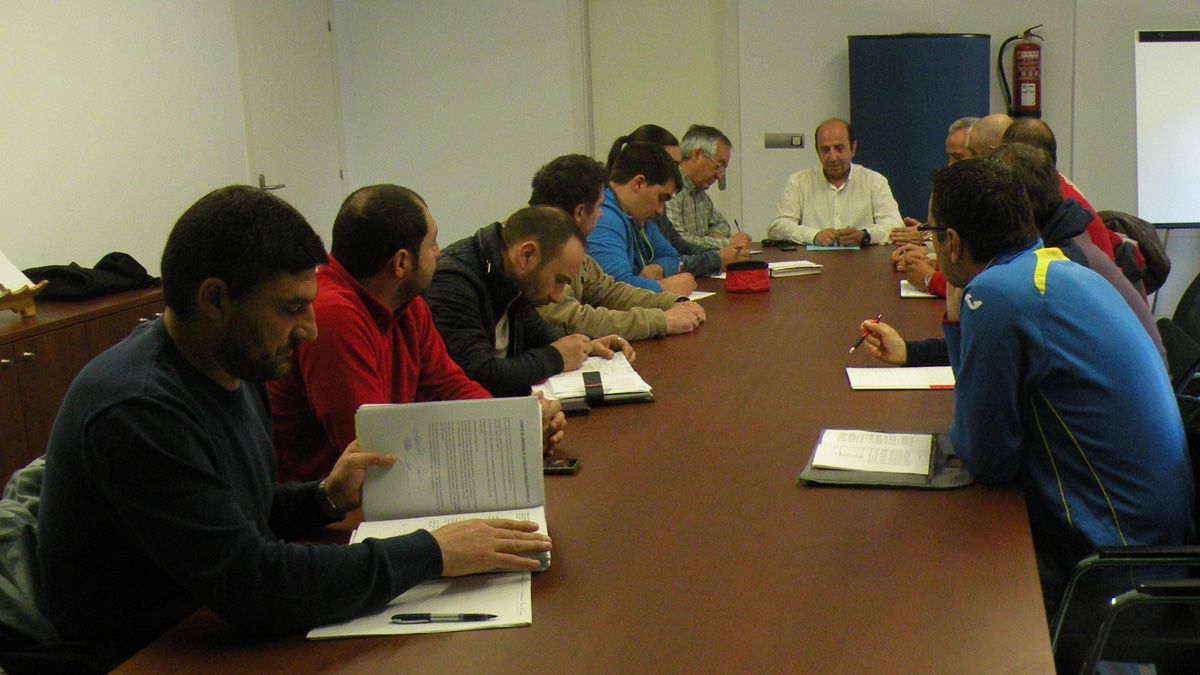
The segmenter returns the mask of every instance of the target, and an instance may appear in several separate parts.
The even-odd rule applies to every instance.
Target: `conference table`
[[[943,300],[900,298],[885,246],[858,251],[765,252],[765,259],[806,259],[824,265],[821,274],[773,279],[769,293],[726,294],[719,280],[701,280],[708,321],[692,334],[637,342],[636,370],[654,387],[655,402],[602,407],[570,419],[562,453],[581,458],[578,474],[546,477],[547,517],[554,543],[553,566],[534,577],[532,626],[426,635],[306,641],[302,635],[251,637],[237,634],[208,610],[200,610],[121,666],[119,673],[222,672],[620,673],[631,672],[727,673],[800,672],[1040,673],[1054,670],[1024,501],[1015,486],[972,486],[948,491],[800,485],[796,481],[823,428],[939,433],[949,428],[954,394],[948,391],[851,391],[844,368],[879,365],[863,348],[850,355],[860,322],[878,314],[909,338],[939,335]]]

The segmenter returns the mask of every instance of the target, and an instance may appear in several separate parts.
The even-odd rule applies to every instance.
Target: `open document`
[[[900,434],[873,432],[857,430],[824,430],[814,453],[813,466],[819,468],[898,473],[929,474],[933,434]]]
[[[361,448],[398,456],[394,466],[369,471],[363,489],[363,521],[352,535],[351,543],[407,534],[419,529],[434,530],[456,521],[474,518],[507,518],[537,522],[540,532],[548,532],[545,515],[540,404],[532,397],[361,406],[355,418]],[[357,636],[472,630],[531,624],[531,584],[529,572],[507,572],[424,582],[396,598],[383,612],[310,631],[309,639]],[[488,620],[399,624],[391,621],[396,614],[491,614]],[[545,569],[550,563],[549,552],[531,554]]]
[[[595,356],[588,357],[579,369],[556,375],[533,387],[533,391],[541,391],[548,398],[561,401],[580,400],[587,398],[587,384],[585,380],[598,376],[603,393],[602,399],[606,402],[637,401],[648,401],[653,400],[652,388],[633,368],[623,353],[617,352],[612,359]]]
[[[949,390],[954,388],[955,379],[951,366],[930,366],[928,367],[895,367],[861,368],[846,367],[846,371],[851,388],[855,390],[895,390],[916,389]]]
[[[971,484],[973,478],[956,455],[947,434],[925,434],[891,433],[857,430],[828,429],[823,431],[808,462],[798,477],[798,482],[851,486],[902,487],[933,489],[956,488]]]

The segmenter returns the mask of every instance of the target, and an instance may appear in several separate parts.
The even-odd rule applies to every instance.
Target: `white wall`
[[[659,124],[681,138],[690,124],[707,124],[721,129],[738,147],[736,4],[735,0],[606,0],[590,3],[588,16],[592,89],[595,157],[603,162],[614,140],[645,123]],[[727,214],[740,212],[740,167],[735,162],[727,177],[726,189],[711,188],[709,193],[718,209]]]
[[[588,151],[588,135],[583,108],[584,57],[582,5],[572,1],[526,0],[518,2],[444,1],[406,2],[335,2],[334,21],[344,123],[348,189],[384,181],[411,187],[424,197],[440,227],[439,242],[443,245],[469,235],[488,223],[503,219],[528,201],[532,174],[545,162],[563,153]]]
[[[56,2],[6,0],[0,4],[0,214],[0,249],[20,268],[74,261],[89,267],[110,250],[126,251],[157,275],[161,253],[168,231],[185,208],[214,187],[245,181],[246,161],[233,23],[228,0],[173,1],[137,0],[109,3],[68,0]]]
[[[1200,3],[1190,0],[1142,0],[1134,4],[1115,0],[1077,0],[1077,36],[1080,47],[1076,61],[1075,155],[1072,168],[1074,180],[1096,208],[1138,212],[1134,58],[1135,33],[1139,30],[1200,28]],[[1171,316],[1181,293],[1200,271],[1200,231],[1174,231],[1167,240],[1167,252],[1172,261],[1172,270],[1162,290],[1156,294],[1154,308],[1156,316]],[[1183,86],[1194,86],[1198,73],[1179,73]]]
[[[820,121],[833,116],[849,118],[848,35],[918,32],[991,34],[993,56],[1005,38],[1040,22],[1046,25],[1038,31],[1046,40],[1043,59],[1043,117],[1059,136],[1059,157],[1071,157],[1072,68],[1074,23],[1073,0],[1016,0],[1004,4],[1002,13],[995,4],[945,3],[939,5],[915,0],[860,0],[851,5],[839,0],[811,0],[800,6],[787,0],[741,0],[738,13],[740,57],[741,146],[743,226],[754,235],[764,236],[787,177],[794,171],[818,164],[812,141],[813,130]],[[802,132],[807,146],[801,150],[765,150],[762,136],[769,132]],[[992,110],[1003,111],[1003,103],[993,71]],[[870,143],[870,138],[860,138],[860,145]],[[907,214],[923,219],[924,214]]]

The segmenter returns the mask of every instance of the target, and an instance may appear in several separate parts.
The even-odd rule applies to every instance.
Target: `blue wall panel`
[[[944,143],[948,126],[959,117],[988,115],[989,95],[990,36],[984,35],[907,34],[871,36],[849,36],[851,120],[859,147],[854,161],[886,175],[903,214],[923,221],[926,217],[931,173],[946,163]]]

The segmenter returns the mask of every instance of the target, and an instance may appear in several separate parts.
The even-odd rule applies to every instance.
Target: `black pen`
[[[735,226],[738,231],[740,232],[743,230],[740,228],[740,224],[739,224],[737,219],[735,217],[734,222]]]
[[[853,353],[863,342],[869,334],[870,330],[864,330],[860,337],[849,350],[849,353]],[[881,313],[871,322],[878,324],[882,317]]]
[[[437,622],[463,622],[484,621],[494,619],[498,615],[482,613],[403,613],[392,615],[390,622],[396,624],[417,624]]]

